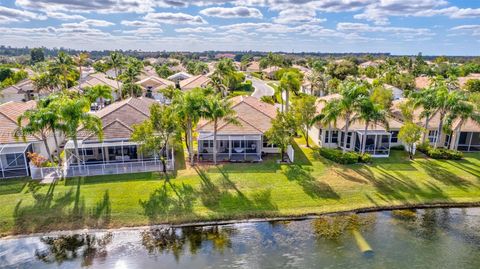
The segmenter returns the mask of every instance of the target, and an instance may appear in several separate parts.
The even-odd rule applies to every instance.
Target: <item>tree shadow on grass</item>
[[[1,179],[0,182],[0,195],[12,194],[19,193],[23,190],[28,183],[29,182],[27,178],[24,178],[20,179]]]
[[[218,168],[222,176],[221,183],[215,184],[206,172],[196,167],[196,170],[201,180],[201,184],[199,194],[202,204],[211,210],[225,215],[232,215],[237,213],[241,213],[244,215],[254,216],[265,212],[269,212],[278,210],[277,206],[271,201],[271,189],[261,190],[253,192],[248,197],[241,192],[237,187],[234,182],[230,180],[228,173],[224,169]]]
[[[473,167],[478,167],[478,165],[473,163],[466,159],[460,161],[456,160],[451,160],[447,161],[448,163],[449,164],[459,169],[469,173],[474,176],[478,179],[480,179],[480,169],[476,169]]]
[[[294,163],[298,165],[306,165],[311,166],[312,164],[309,158],[296,142],[294,142],[291,144],[294,150]]]
[[[164,174],[160,172],[146,172],[142,173],[125,174],[107,175],[98,176],[82,177],[77,177],[69,178],[65,179],[65,186],[77,186],[77,180],[81,180],[82,185],[98,184],[115,183],[123,182],[146,181],[153,181],[153,180],[157,181],[165,178]]]
[[[434,179],[446,185],[453,186],[463,190],[467,190],[468,188],[473,186],[472,182],[466,180],[454,173],[448,170],[436,163],[436,161],[430,161],[423,162],[423,167],[428,175]]]
[[[311,174],[312,169],[300,166],[301,165],[290,165],[286,166],[283,172],[288,180],[297,182],[303,189],[306,194],[313,198],[320,198],[333,199],[337,200],[341,197],[326,183],[320,181],[314,178]]]
[[[22,205],[22,199],[17,203],[13,213],[14,221],[13,233],[29,233],[63,229],[74,229],[81,228],[85,226],[92,227],[99,227],[109,223],[111,216],[111,202],[107,191],[105,191],[103,198],[92,208],[86,208],[84,200],[80,193],[81,189],[81,180],[77,180],[77,186],[62,193],[55,193],[56,182],[51,183],[45,193],[41,192],[42,188],[37,183],[33,182],[29,183],[28,187],[28,191],[32,196],[34,200],[33,204],[29,205]]]
[[[152,192],[147,200],[139,200],[139,203],[143,209],[145,214],[153,224],[161,220],[168,222],[169,218],[193,214],[193,202],[195,201],[196,193],[194,189],[189,185],[183,183],[179,185],[174,184],[167,180],[166,179],[165,184]],[[169,189],[173,192],[173,196],[169,190]]]

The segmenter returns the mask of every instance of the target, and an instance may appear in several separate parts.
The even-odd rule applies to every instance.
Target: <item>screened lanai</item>
[[[31,143],[20,143],[16,144],[10,144],[0,145],[0,162],[1,178],[21,177],[28,176],[29,174],[28,160],[26,154],[28,151],[32,151],[31,148]]]
[[[475,151],[480,151],[480,132],[461,132],[458,140],[458,144],[457,149],[461,151],[468,151],[466,152]]]
[[[261,161],[262,135],[217,135],[217,159],[227,161]],[[200,160],[204,160],[209,161],[213,159],[213,147],[214,143],[213,135],[210,133],[200,133],[198,140],[198,151]]]
[[[386,131],[378,130],[373,130],[371,131],[367,131],[364,149],[364,152],[369,154],[375,157],[388,157],[390,152],[391,133]],[[365,135],[365,131],[357,131],[355,141],[355,151],[362,152],[362,146],[364,139]]]

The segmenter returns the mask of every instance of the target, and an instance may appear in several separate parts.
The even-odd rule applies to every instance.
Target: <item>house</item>
[[[276,66],[271,66],[262,70],[263,74],[269,79],[273,80],[276,79],[276,72],[281,69],[280,67]]]
[[[193,77],[191,76],[194,76],[185,72],[179,72],[172,75],[167,78],[169,81],[173,81],[174,83],[178,85],[180,81]]]
[[[79,90],[80,86],[81,86],[83,90],[85,87],[93,87],[99,85],[104,85],[109,86],[112,90],[113,99],[116,100],[120,98],[120,90],[122,86],[122,82],[121,81],[117,81],[109,78],[105,74],[101,73],[95,73],[89,75],[84,79],[80,81],[78,85],[72,88],[74,90]]]
[[[236,55],[231,53],[220,53],[215,55],[215,59],[221,59],[223,58],[234,59]]]
[[[398,100],[404,98],[403,90],[399,89],[399,88],[389,84],[384,83],[383,86],[384,88],[391,91],[392,93],[393,100]],[[363,77],[364,80],[373,85],[374,83],[374,79],[366,77]]]
[[[29,176],[30,174],[29,161],[27,155],[30,152],[35,152],[45,157],[48,156],[45,144],[39,136],[27,136],[25,141],[21,138],[15,138],[14,134],[18,126],[17,123],[17,118],[27,110],[35,108],[36,104],[36,101],[20,102],[11,101],[0,105],[0,178],[20,177]],[[47,142],[52,153],[56,150],[53,136],[48,136]]]
[[[234,124],[221,121],[218,122],[217,135],[217,160],[222,161],[261,161],[263,154],[278,153],[279,149],[275,146],[270,144],[265,136],[265,132],[271,128],[271,121],[276,117],[277,109],[272,105],[263,102],[251,96],[238,96],[231,99],[232,105],[232,109],[236,111],[236,118],[239,124]],[[197,127],[198,136],[197,140],[198,144],[198,152],[199,160],[211,161],[213,158],[213,121],[202,120]]]
[[[446,142],[450,142],[449,148],[456,150],[468,152],[480,152],[480,124],[470,119],[463,121],[457,118],[452,125],[452,131],[451,140],[446,138]],[[446,136],[449,138],[449,135]]]
[[[152,98],[163,103],[168,102],[160,91],[161,90],[166,88],[170,86],[171,87],[175,87],[175,83],[171,81],[161,78],[157,76],[151,76],[143,79],[135,83],[142,87],[143,91],[145,97]]]
[[[78,129],[78,140],[79,156],[75,156],[75,148],[74,143],[71,139],[65,144],[66,167],[66,176],[115,174],[151,171],[162,171],[162,165],[159,159],[159,153],[167,157],[168,161],[167,169],[173,169],[173,153],[169,150],[155,154],[142,154],[139,150],[139,145],[130,138],[133,132],[132,126],[143,122],[150,117],[150,105],[157,103],[155,100],[148,98],[134,98],[130,98],[114,103],[94,113],[102,122],[103,137],[102,141],[95,135],[82,128]]]
[[[250,62],[246,68],[246,72],[251,73],[261,72],[260,63],[257,61],[254,61]]]
[[[348,132],[346,132],[346,123],[343,118],[338,118],[337,121],[329,126],[324,126],[317,122],[313,127],[309,129],[309,135],[315,144],[321,147],[346,149],[348,151],[353,151],[362,152],[362,142],[365,138],[365,153],[371,154],[374,157],[388,157],[390,153],[390,147],[402,144],[398,137],[399,131],[403,124],[401,121],[393,117],[388,117],[388,128],[380,124],[370,123],[365,134],[365,122],[358,120],[349,123]],[[333,100],[341,98],[340,94],[333,94],[318,98],[317,109],[317,113],[321,113],[326,103]],[[345,145],[344,141],[345,136],[347,136],[347,141]]]
[[[430,86],[433,80],[431,77],[421,76],[415,78],[415,85],[416,89],[422,89],[426,88]],[[459,77],[457,78],[458,86],[462,89],[465,87],[466,83],[470,80],[480,80],[480,74],[476,73],[472,73],[467,76],[463,77]]]
[[[32,100],[38,99],[39,95],[31,79],[26,79],[16,84],[7,87],[1,91],[0,98],[0,103],[4,103],[12,101],[15,102],[24,102]]]
[[[181,90],[185,91],[190,90],[196,88],[203,88],[207,87],[210,82],[210,78],[204,75],[198,75],[183,80],[179,82],[179,86]]]
[[[148,77],[150,77],[154,76],[158,77],[158,73],[157,75],[155,68],[152,66],[145,66],[143,69],[141,74],[140,75],[140,79],[142,80]]]

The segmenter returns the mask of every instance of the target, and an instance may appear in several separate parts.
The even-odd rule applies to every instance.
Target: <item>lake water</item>
[[[480,268],[480,207],[467,209],[433,209],[410,211],[391,211],[342,216],[332,216],[315,219],[295,221],[244,223],[230,225],[174,229],[163,228],[138,230],[123,230],[83,234],[59,234],[40,237],[35,236],[0,240],[0,268],[103,268],[108,269],[147,268],[436,268]]]

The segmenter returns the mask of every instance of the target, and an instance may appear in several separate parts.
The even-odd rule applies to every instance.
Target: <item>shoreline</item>
[[[172,223],[163,223],[140,226],[126,226],[114,228],[101,228],[89,229],[89,228],[73,230],[55,230],[44,232],[25,234],[20,234],[0,236],[0,241],[17,239],[40,236],[53,236],[74,234],[87,233],[94,233],[120,231],[128,231],[166,227],[176,228],[191,227],[198,227],[247,223],[267,222],[274,221],[298,221],[310,219],[315,219],[324,216],[344,214],[356,214],[377,212],[397,210],[418,209],[447,208],[471,208],[480,207],[480,201],[476,202],[461,202],[457,203],[453,202],[446,202],[411,204],[384,206],[364,207],[350,210],[336,211],[321,213],[312,213],[300,215],[289,215],[274,217],[246,218],[242,219],[222,219],[207,221],[195,221],[176,224]]]

